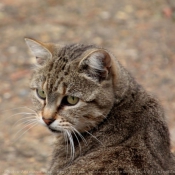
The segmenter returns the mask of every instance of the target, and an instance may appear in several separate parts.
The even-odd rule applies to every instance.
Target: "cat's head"
[[[32,52],[36,58],[36,68],[32,77],[30,86],[32,90],[32,97],[35,109],[38,115],[38,120],[52,131],[56,133],[62,131],[75,131],[84,132],[94,128],[106,118],[112,107],[114,102],[113,82],[112,77],[113,76],[112,69],[112,60],[110,54],[105,50],[92,45],[73,44],[64,46],[59,46],[56,44],[50,44],[42,43],[32,39],[26,38],[26,42]]]

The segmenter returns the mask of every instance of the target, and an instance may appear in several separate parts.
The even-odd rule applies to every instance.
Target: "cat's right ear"
[[[111,71],[112,62],[111,58],[109,54],[106,50],[102,49],[98,49],[89,53],[80,61],[79,65],[79,69],[83,72],[89,77],[90,77],[95,80],[99,82],[100,82],[108,78]]]
[[[44,64],[46,60],[50,59],[52,56],[52,54],[49,49],[47,44],[45,44],[30,38],[25,38],[26,43],[36,58],[37,64],[42,65]]]

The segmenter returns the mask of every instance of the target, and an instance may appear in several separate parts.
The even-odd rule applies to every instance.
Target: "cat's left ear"
[[[108,52],[102,49],[99,49],[91,52],[84,58],[80,61],[79,66],[80,70],[86,74],[88,76],[94,79],[94,80],[101,81],[107,79],[110,73],[111,65],[112,65],[112,61],[110,56]]]
[[[45,62],[47,60],[51,58],[52,58],[51,47],[49,44],[46,44],[35,40],[30,38],[25,38],[25,40],[28,46],[36,58],[36,60],[39,65],[43,65]]]

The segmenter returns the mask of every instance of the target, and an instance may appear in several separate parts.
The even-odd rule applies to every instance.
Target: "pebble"
[[[12,95],[8,92],[7,92],[3,94],[3,98],[6,99],[10,99]]]

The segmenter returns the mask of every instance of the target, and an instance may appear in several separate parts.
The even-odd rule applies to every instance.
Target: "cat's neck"
[[[97,139],[93,138],[93,137],[89,135],[88,137],[89,137],[95,141],[96,140],[98,146],[103,146],[99,144],[101,142],[102,142],[104,147],[108,147],[110,146],[119,144],[135,132],[137,132],[138,128],[139,128],[141,133],[141,128],[143,128],[146,123],[144,116],[142,114],[144,106],[145,105],[150,101],[154,99],[149,95],[147,93],[124,68],[118,62],[119,68],[117,69],[121,72],[118,73],[119,77],[115,77],[117,78],[116,82],[114,89],[115,99],[114,104],[110,112],[104,121],[97,126],[97,127],[90,131],[90,133],[94,135]],[[100,142],[98,144],[97,138]],[[155,103],[157,103],[156,100]]]

